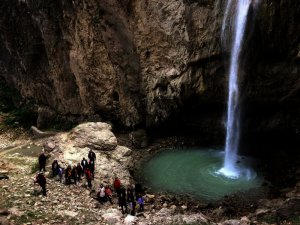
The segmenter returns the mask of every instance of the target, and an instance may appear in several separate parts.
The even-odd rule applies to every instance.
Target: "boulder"
[[[206,223],[204,224],[208,223],[208,220],[203,214],[199,213],[198,214],[184,215],[182,217],[182,221],[187,224],[199,224]]]
[[[132,225],[136,222],[137,218],[137,217],[131,215],[127,215],[125,219],[124,220],[124,225]]]
[[[84,123],[79,125],[72,130],[69,136],[70,138],[74,143],[74,147],[84,148],[86,147],[98,150],[106,151],[110,151],[115,149],[117,145],[117,140],[115,136],[112,132],[111,129],[112,129],[110,125],[106,123],[100,122],[90,122],[88,123]]]
[[[54,150],[56,146],[55,142],[51,141],[47,142],[43,145],[43,147],[46,153],[47,152],[48,153],[53,151]]]
[[[277,210],[277,215],[280,217],[285,218],[289,218],[293,216],[300,215],[300,199],[298,198],[296,199],[290,199],[286,200],[284,204]]]
[[[102,213],[102,217],[106,223],[110,224],[114,224],[121,223],[121,220],[122,214],[119,210],[115,209],[111,209],[113,208],[109,209],[105,212],[104,213],[103,215]]]
[[[79,213],[67,210],[65,210],[64,209],[63,214],[71,217],[76,217],[78,214]]]

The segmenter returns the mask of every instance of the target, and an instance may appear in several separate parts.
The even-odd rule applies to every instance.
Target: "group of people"
[[[92,188],[92,180],[94,179],[96,155],[91,149],[88,154],[88,161],[84,156],[80,164],[78,161],[77,165],[73,165],[73,167],[69,164],[65,169],[60,165],[57,160],[54,160],[52,164],[52,173],[53,177],[59,176],[61,182],[63,182],[63,176],[65,179],[65,183],[69,186],[72,182],[75,184],[81,181],[85,175],[89,188]],[[142,188],[140,184],[130,185],[125,190],[125,186],[121,184],[121,182],[118,177],[115,177],[113,184],[114,189],[118,199],[118,204],[123,214],[128,212],[129,209],[131,215],[135,215],[135,211],[138,203],[140,212],[144,211],[144,201],[142,193]],[[45,171],[45,167],[47,158],[43,152],[39,157],[39,167],[40,171],[36,178],[35,183],[38,183],[42,188],[42,192],[45,197],[46,195],[46,179],[42,171]],[[101,204],[108,201],[113,204],[112,200],[113,192],[109,185],[100,184],[99,188],[97,192],[97,198]]]
[[[88,183],[88,187],[92,189],[92,179],[94,178],[95,166],[96,155],[91,149],[88,154],[88,160],[83,157],[82,161],[76,165],[72,167],[70,163],[66,168],[64,168],[60,165],[59,164],[57,160],[54,160],[52,164],[52,173],[53,177],[59,176],[61,182],[63,182],[63,177],[65,178],[65,182],[68,186],[69,185],[71,184],[73,179],[74,184],[75,184],[80,181],[85,174]],[[48,157],[43,152],[39,155],[38,159],[39,167],[39,172],[34,182],[39,184],[42,188],[42,192],[45,197],[46,195],[46,179],[43,172],[47,171],[46,170],[46,162]]]
[[[119,206],[121,209],[123,214],[128,212],[128,207],[129,205],[130,213],[131,215],[135,215],[135,210],[138,202],[139,207],[139,211],[142,212],[144,211],[144,203],[143,192],[142,188],[140,184],[130,185],[125,189],[124,185],[122,185],[120,180],[116,177],[113,184],[115,190],[118,198],[118,202]]]
[[[73,181],[75,185],[76,183],[81,181],[82,177],[85,176],[88,183],[88,187],[91,188],[92,186],[92,179],[94,179],[95,166],[96,154],[91,150],[90,149],[88,156],[88,161],[84,156],[80,164],[78,161],[77,165],[73,165],[73,167],[69,164],[65,169],[61,166],[59,165],[57,160],[54,160],[52,164],[52,171],[53,177],[57,176],[57,174],[62,182],[64,175],[65,179],[65,183],[69,186],[72,182]]]

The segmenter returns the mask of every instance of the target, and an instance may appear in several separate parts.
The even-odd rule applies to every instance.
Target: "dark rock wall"
[[[296,1],[262,1],[254,22],[254,26],[248,46],[247,56],[244,65],[246,73],[242,89],[243,128],[242,143],[250,142],[259,145],[262,143],[273,143],[275,147],[283,149],[289,147],[296,147],[300,145],[300,103],[299,105],[300,95],[300,4]]]
[[[167,1],[151,0],[127,1],[113,0],[3,0],[0,4],[0,75],[11,85],[17,88],[24,97],[34,99],[39,111],[38,125],[44,126],[58,115],[73,118],[78,121],[86,119],[101,119],[110,120],[127,127],[162,127],[174,131],[191,131],[198,134],[203,140],[206,136],[215,142],[223,143],[224,137],[223,123],[225,118],[227,94],[227,72],[228,57],[222,54],[220,43],[220,29],[224,1],[205,1],[173,0]],[[245,46],[245,72],[241,76],[244,135],[254,134],[258,131],[268,132],[272,130],[296,132],[299,127],[300,49],[300,3],[294,0],[278,1],[261,1],[261,6],[254,19]]]

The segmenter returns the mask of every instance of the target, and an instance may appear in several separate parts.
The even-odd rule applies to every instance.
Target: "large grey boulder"
[[[82,148],[87,147],[98,150],[106,151],[110,151],[115,149],[117,145],[117,140],[115,136],[112,132],[111,129],[112,129],[110,125],[106,123],[100,122],[87,122],[89,123],[84,123],[79,125],[72,130],[69,137],[74,142],[74,146]]]

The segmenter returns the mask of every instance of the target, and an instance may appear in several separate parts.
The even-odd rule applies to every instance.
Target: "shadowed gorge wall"
[[[223,121],[225,116],[227,95],[227,70],[228,58],[222,54],[220,44],[220,30],[223,13],[223,1],[192,1],[186,0],[154,1],[84,0],[3,0],[0,4],[0,76],[4,77],[7,83],[16,87],[25,98],[34,99],[39,115],[37,123],[40,127],[49,126],[50,121],[57,116],[64,116],[78,121],[86,119],[101,119],[110,120],[127,127],[165,127],[169,129],[177,128],[183,130],[196,131],[222,143],[224,139]],[[242,97],[244,115],[244,131],[248,134],[255,134],[258,130],[262,132],[277,131],[281,133],[287,130],[295,135],[296,130],[299,126],[300,52],[300,4],[293,0],[281,1],[263,1],[254,22],[255,26],[250,33],[247,43],[246,75],[241,78],[243,90]]]

